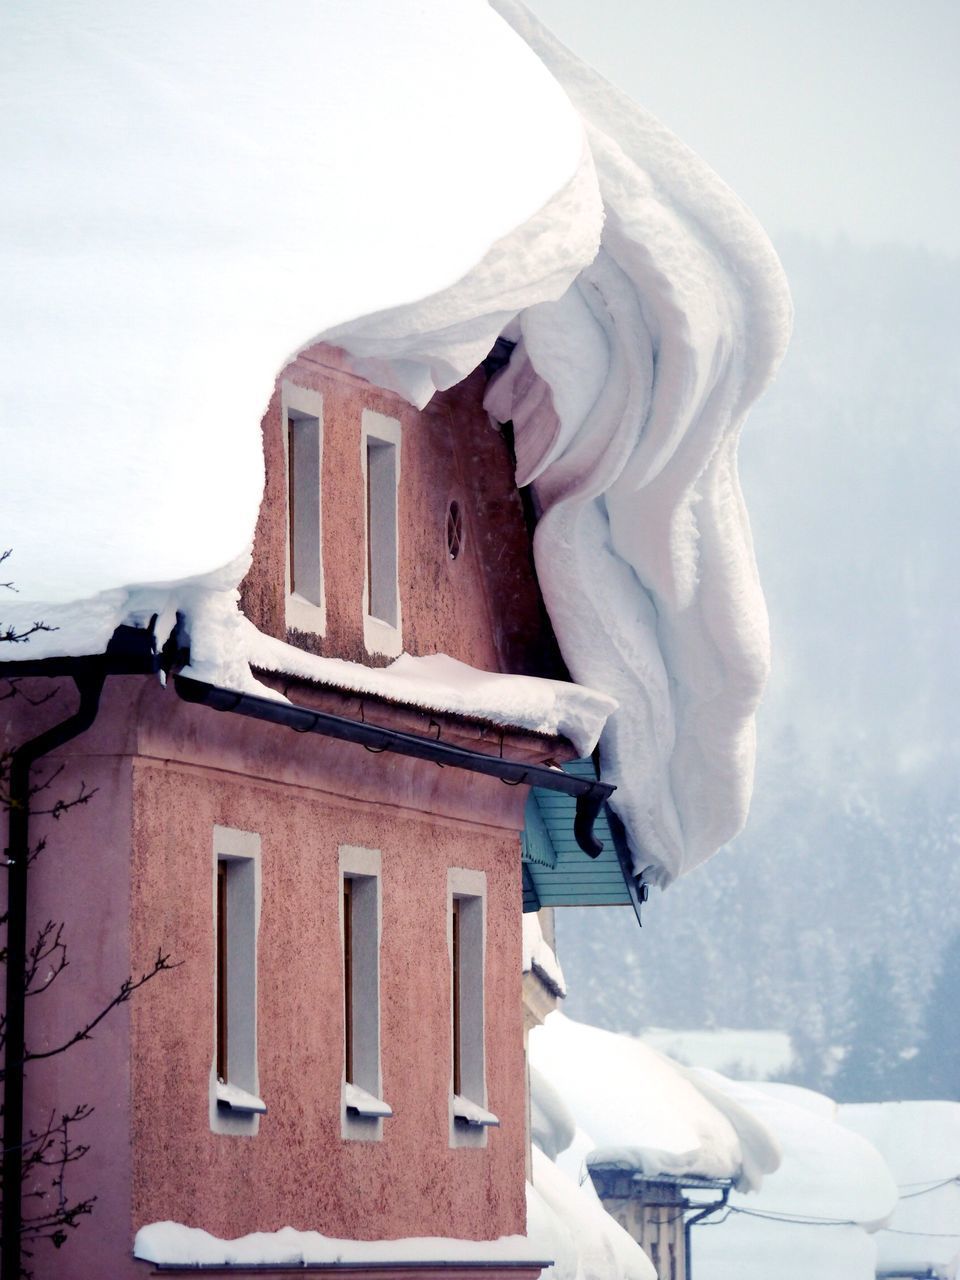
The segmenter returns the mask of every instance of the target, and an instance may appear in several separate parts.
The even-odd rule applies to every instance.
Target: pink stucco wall
[[[482,370],[435,398],[420,412],[398,397],[345,372],[337,349],[319,346],[303,351],[281,378],[323,395],[323,551],[328,623],[324,636],[298,635],[296,640],[318,652],[362,662],[383,662],[366,654],[361,626],[364,574],[364,494],[361,467],[361,418],[367,408],[401,422],[400,543],[400,589],[404,649],[413,655],[442,651],[482,669],[532,674],[556,674],[560,669],[554,640],[540,600],[509,449],[503,435],[493,427],[481,404],[486,382]],[[279,389],[262,420],[267,483],[255,540],[253,564],[242,589],[244,610],[262,630],[283,638],[286,517],[286,479]],[[452,498],[461,505],[466,534],[463,554],[454,562],[446,551],[446,514]]]
[[[31,886],[35,917],[62,916],[75,943],[75,965],[41,1018],[45,1039],[75,1026],[77,1011],[107,999],[122,978],[148,967],[158,946],[170,951],[179,968],[157,978],[86,1043],[31,1080],[34,1113],[74,1095],[97,1106],[82,1135],[93,1151],[70,1175],[76,1192],[96,1191],[98,1206],[61,1253],[40,1257],[37,1277],[138,1274],[128,1252],[140,1224],[170,1218],[226,1236],[290,1225],[354,1239],[449,1234],[482,1239],[523,1232],[525,1136],[520,975],[518,831],[526,789],[436,766],[187,706],[151,679],[111,679],[96,726],[64,752],[64,784],[83,778],[100,789],[92,802],[59,824]],[[270,1107],[255,1138],[213,1134],[208,1121],[208,1080],[213,1051],[213,965],[212,835],[214,823],[257,832],[262,836],[262,906],[258,964],[261,1093]],[[379,1143],[346,1142],[340,1135],[342,1020],[338,847],[343,842],[382,850],[382,1062],[384,1095],[395,1109]],[[503,1122],[483,1150],[449,1147],[450,1007],[447,938],[447,867],[482,869],[487,876],[486,1037],[488,1104]]]
[[[227,1236],[291,1225],[355,1239],[439,1234],[486,1238],[523,1231],[524,1112],[518,911],[519,869],[515,835],[411,814],[387,804],[372,808],[323,792],[291,791],[262,778],[252,782],[141,760],[135,768],[134,950],[152,934],[178,939],[183,967],[172,981],[155,985],[134,1007],[134,1218],[139,1222],[171,1218]],[[213,1048],[211,836],[214,822],[262,834],[263,894],[259,952],[260,1085],[269,1109],[256,1138],[214,1135],[208,1128],[207,1085]],[[382,850],[381,1042],[384,1095],[395,1110],[379,1143],[349,1142],[340,1138],[340,1089],[343,1045],[338,853],[340,842]],[[449,864],[485,870],[488,888],[487,1025],[489,1105],[503,1121],[484,1150],[449,1149],[450,1019],[446,884]]]

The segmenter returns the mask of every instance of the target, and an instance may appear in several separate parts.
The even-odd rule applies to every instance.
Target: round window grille
[[[446,536],[449,555],[452,560],[456,560],[462,551],[464,537],[462,513],[458,501],[452,500],[448,509],[446,524]]]

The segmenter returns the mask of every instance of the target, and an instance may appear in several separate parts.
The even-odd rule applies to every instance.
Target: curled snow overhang
[[[21,177],[3,211],[13,263],[4,292],[5,464],[17,483],[5,502],[0,547],[15,546],[21,609],[61,626],[43,652],[85,652],[91,630],[107,633],[137,612],[187,612],[196,653],[217,663],[220,683],[242,688],[250,677],[232,618],[263,482],[258,423],[275,377],[294,351],[321,338],[345,348],[358,371],[420,404],[472,371],[504,330],[520,341],[490,397],[490,411],[515,423],[520,482],[531,482],[542,513],[534,549],[546,603],[573,679],[611,694],[621,704],[600,745],[639,874],[662,885],[706,858],[743,824],[752,781],[754,709],[767,672],[767,627],[735,465],[738,423],[782,355],[789,328],[790,302],[777,259],[756,222],[710,170],[657,123],[570,55],[514,0],[360,1],[346,8],[319,0],[284,0],[270,11],[173,0],[161,13],[108,0],[56,0],[40,9],[15,5],[4,17],[11,68],[4,169]],[[507,78],[515,128],[487,137]],[[440,176],[424,184],[424,154]]]
[[[780,1149],[771,1131],[743,1108],[718,1102],[692,1075],[638,1039],[578,1023],[555,1010],[529,1036],[530,1063],[561,1097],[590,1141],[584,1153],[589,1164],[632,1171],[648,1179],[704,1180],[735,1183],[744,1190],[756,1189],[780,1164]]]
[[[769,668],[767,622],[737,470],[737,441],[744,414],[782,359],[792,322],[789,294],[776,254],[751,214],[699,159],[653,119],[563,49],[515,0],[492,0],[561,83],[585,122],[606,217],[600,252],[561,300],[529,309],[520,316],[520,342],[487,403],[495,415],[515,422],[520,483],[532,483],[542,513],[534,548],[546,604],[573,677],[611,692],[621,704],[600,742],[604,774],[618,786],[613,802],[627,827],[638,871],[663,885],[703,860],[741,829],[749,803],[754,760],[754,712]]]
[[[599,251],[583,255],[570,287],[556,290],[561,273],[539,272],[549,297],[517,308],[506,333],[516,343],[509,363],[490,387],[486,404],[493,417],[514,423],[519,485],[531,484],[541,513],[534,543],[538,577],[560,645],[574,680],[612,693],[621,705],[600,739],[603,772],[618,788],[613,802],[625,824],[638,876],[663,886],[708,857],[743,827],[753,783],[755,712],[770,662],[767,622],[737,470],[737,446],[743,415],[777,368],[789,336],[792,312],[787,286],[776,254],[752,215],[704,163],[655,120],[571,55],[515,0],[490,0],[557,79],[583,120],[588,145],[578,177],[562,195],[559,206],[591,207],[585,188],[600,199],[605,217]],[[555,235],[554,208],[496,247],[456,288],[421,303],[351,323],[324,336],[352,352],[357,370],[421,403],[435,386],[447,386],[480,356],[496,314],[505,320],[516,297],[503,283],[511,256],[523,246],[538,259]]]

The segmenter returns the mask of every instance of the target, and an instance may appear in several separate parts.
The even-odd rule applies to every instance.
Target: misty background
[[[956,566],[960,480],[960,172],[949,143],[960,118],[960,91],[951,63],[960,42],[960,14],[942,3],[880,7],[866,3],[709,6],[688,0],[665,8],[607,0],[534,0],[532,7],[564,41],[660,118],[707,159],[761,218],[783,259],[796,303],[795,335],[780,375],[751,414],[741,448],[741,473],[771,619],[775,667],[760,717],[760,767],[746,831],[716,858],[646,904],[643,931],[622,908],[558,911],[559,949],[570,992],[564,1010],[573,1017],[633,1033],[648,1028],[767,1028],[790,1032],[794,1047],[793,1078],[843,1099],[960,1095],[960,799],[959,577]]]

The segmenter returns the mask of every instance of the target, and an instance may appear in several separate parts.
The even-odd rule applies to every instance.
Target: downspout
[[[30,855],[30,769],[37,760],[88,730],[96,719],[105,678],[104,670],[73,677],[81,698],[76,713],[14,750],[10,764],[10,802],[7,859],[8,876],[6,986],[6,1012],[4,1074],[2,1241],[0,1245],[0,1269],[5,1280],[16,1280],[20,1275],[22,1232],[23,1118],[25,1035],[25,992],[28,874]]]
[[[77,710],[70,716],[14,750],[10,761],[10,800],[6,862],[8,874],[6,957],[6,1010],[3,1097],[2,1214],[0,1218],[0,1274],[4,1280],[20,1280],[22,1250],[22,1209],[27,909],[28,876],[30,857],[30,772],[33,765],[45,755],[90,729],[97,716],[106,676],[113,674],[152,674],[160,668],[153,635],[155,616],[148,629],[118,626],[103,656],[0,663],[0,676],[69,676],[74,682],[81,698]]]
[[[728,1186],[723,1189],[720,1199],[707,1206],[699,1212],[685,1219],[684,1226],[684,1244],[686,1280],[692,1280],[691,1227],[717,1210],[726,1206],[731,1188]]]

